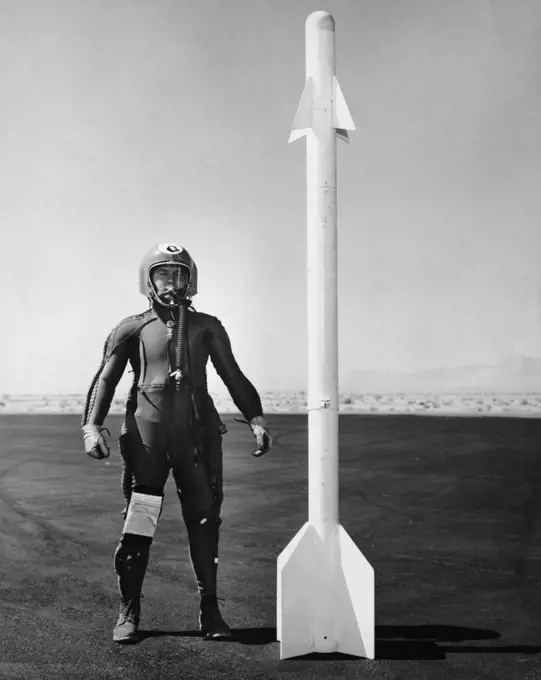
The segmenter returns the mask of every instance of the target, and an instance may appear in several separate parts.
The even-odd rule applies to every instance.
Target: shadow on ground
[[[525,655],[541,653],[541,646],[527,645],[468,645],[444,644],[469,641],[475,642],[500,639],[498,631],[446,625],[433,625],[427,624],[407,626],[376,626],[376,660],[445,660],[449,653],[468,653],[521,654]],[[273,627],[232,629],[233,639],[223,642],[257,646],[277,643],[277,630]],[[140,630],[140,642],[148,638],[161,637],[203,637],[199,631]],[[359,660],[359,658],[351,655],[336,653],[324,654],[318,652],[291,658],[322,661],[343,660]]]
[[[264,627],[260,628],[254,628],[232,629],[232,640],[219,640],[216,642],[230,643],[236,643],[255,646],[271,644],[276,642],[276,628],[270,627]],[[164,637],[191,638],[204,637],[200,631],[189,630],[183,631],[151,630],[146,630],[140,629],[139,636],[141,642],[149,638]]]
[[[463,645],[451,644],[466,641],[475,642],[499,639],[501,635],[497,631],[445,625],[428,625],[414,626],[377,626],[375,652],[377,659],[407,660],[441,660],[446,659],[448,654],[455,653],[465,654],[470,653],[474,654],[489,653],[536,654],[541,653],[541,646],[515,645],[501,645],[493,644],[487,645],[469,644]]]

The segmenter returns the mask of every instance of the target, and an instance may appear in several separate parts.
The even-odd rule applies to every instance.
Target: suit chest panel
[[[168,329],[165,323],[160,320],[156,320],[143,328],[140,333],[139,340],[139,353],[142,368],[151,365],[161,365],[165,367],[175,363],[177,340],[178,336],[177,327],[173,327],[172,341],[168,344]],[[188,320],[186,331],[187,335],[186,349],[191,362],[206,364],[208,357],[208,350],[204,337],[204,328],[196,323],[190,324]]]

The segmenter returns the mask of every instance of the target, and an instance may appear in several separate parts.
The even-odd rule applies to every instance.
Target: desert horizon
[[[501,393],[491,392],[465,393],[461,394],[427,391],[411,393],[400,392],[388,393],[358,393],[345,392],[340,394],[339,409],[341,414],[408,414],[469,415],[541,417],[541,393],[513,392]],[[44,394],[4,393],[0,398],[0,414],[19,414],[30,413],[53,414],[82,414],[86,395],[57,393]],[[264,413],[299,414],[307,412],[307,394],[305,390],[295,391],[268,391],[260,393]],[[219,414],[239,414],[238,410],[228,394],[210,391]],[[124,411],[127,394],[117,393],[111,405],[110,414],[120,414]]]

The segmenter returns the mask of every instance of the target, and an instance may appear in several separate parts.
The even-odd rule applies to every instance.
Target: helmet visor
[[[189,270],[186,266],[179,263],[156,264],[150,269],[149,274],[151,285],[156,295],[166,304],[173,304],[185,295],[190,279],[190,274]]]

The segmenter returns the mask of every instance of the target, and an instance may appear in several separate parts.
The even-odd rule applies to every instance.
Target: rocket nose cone
[[[306,20],[306,28],[319,31],[335,31],[335,23],[332,15],[325,11],[318,10],[311,13]]]

